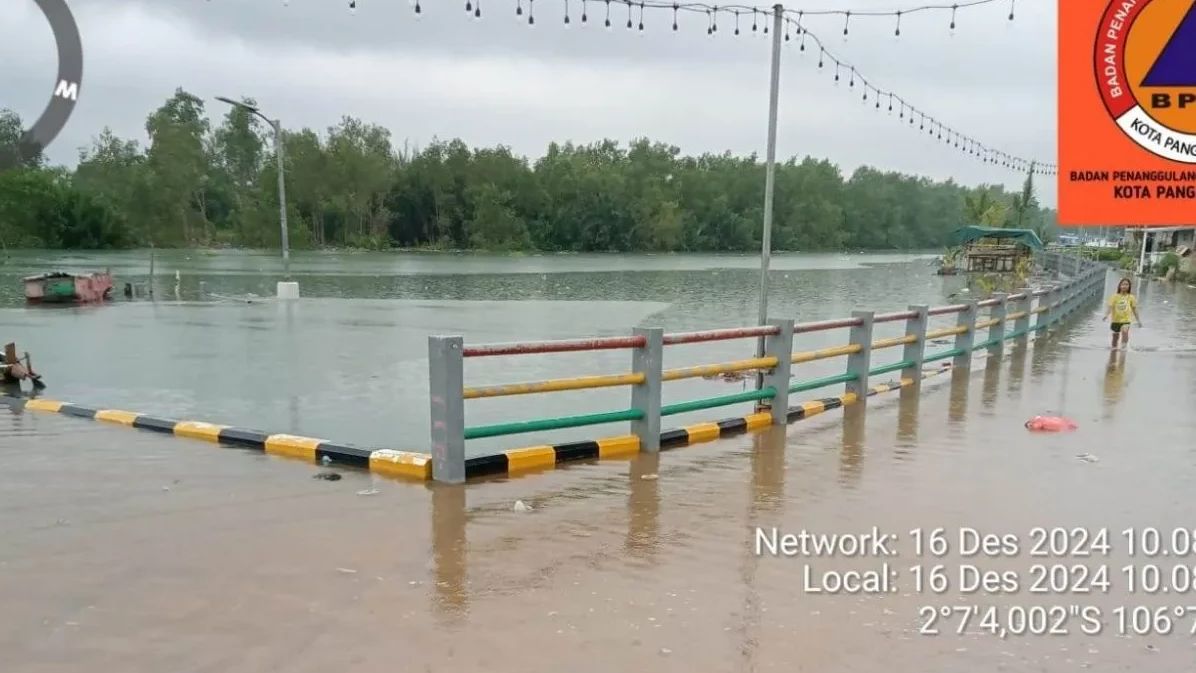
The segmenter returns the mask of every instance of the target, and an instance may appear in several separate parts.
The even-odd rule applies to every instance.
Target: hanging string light
[[[862,99],[866,103],[871,95],[875,109],[880,110],[882,96],[889,96],[888,112],[892,113],[895,94],[873,85],[852,65],[843,61],[827,50],[823,41],[807,29],[805,19],[809,16],[842,16],[842,34],[845,40],[849,35],[853,20],[888,17],[894,20],[894,36],[902,37],[902,20],[907,14],[920,13],[950,12],[948,26],[952,33],[958,26],[959,11],[1000,2],[1009,2],[1007,21],[1014,21],[1016,14],[1016,0],[958,0],[950,4],[928,4],[892,10],[831,9],[821,10],[780,9],[785,26],[784,38],[787,43],[791,40],[791,30],[796,30],[800,52],[805,52],[807,39],[813,39],[819,48],[818,69],[824,69],[827,57],[835,63],[835,84],[841,81],[843,68],[850,70],[849,87],[854,89],[858,78],[863,90]],[[751,35],[768,35],[775,11],[774,7],[741,4],[721,5],[675,0],[615,0],[623,3],[627,9],[626,28],[645,32],[645,14],[648,9],[672,12],[672,31],[680,30],[680,13],[705,14],[707,21],[707,34],[713,36],[718,32],[718,14],[727,14],[735,23],[734,36],[745,32],[740,21],[749,10],[752,16]],[[984,162],[1018,169],[1028,167],[1039,173],[1056,175],[1057,166],[1019,158],[986,146],[955,131],[927,113],[899,98],[899,119],[905,120],[907,110],[911,127],[916,113],[920,120],[918,131],[924,130],[935,139],[945,142],[970,155],[980,157]],[[516,17],[526,17],[528,26],[535,26],[534,0],[526,0],[527,8],[524,12],[524,0],[515,0]],[[465,10],[476,19],[482,19],[482,0],[464,0]],[[567,27],[572,23],[571,0],[563,0],[563,23]],[[611,28],[611,0],[604,0],[604,27]],[[588,24],[588,2],[596,0],[580,0],[582,5],[581,24]],[[421,0],[410,0],[416,15],[422,15]],[[359,0],[348,0],[349,10],[356,10]]]
[[[942,140],[942,133],[945,128],[948,132],[947,143],[954,146],[970,156],[981,158],[984,163],[996,163],[995,159],[990,156],[995,150],[971,138],[955,132],[924,111],[913,106],[893,92],[883,90],[871,83],[852,65],[841,60],[827,49],[824,42],[815,34],[804,28],[803,39],[812,39],[818,45],[820,52],[820,66],[824,58],[831,58],[836,64],[836,85],[839,80],[838,67],[848,67],[851,71],[853,80],[858,77],[865,88],[865,100],[869,88],[876,93],[875,109],[880,109],[880,96],[888,96],[888,111],[891,115],[894,108],[894,99],[898,104],[898,120],[905,120],[907,111],[909,124],[913,126],[915,113],[923,120],[918,130],[925,130],[927,120],[931,121],[929,135],[937,135],[937,139]],[[1049,175],[1055,175],[1057,170],[1056,165],[1034,162],[1038,168],[1038,172]],[[1028,163],[1025,159],[1022,164]]]

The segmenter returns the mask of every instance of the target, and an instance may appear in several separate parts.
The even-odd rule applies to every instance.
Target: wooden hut
[[[1029,229],[997,228],[974,226],[967,226],[954,231],[954,242],[963,248],[963,270],[970,272],[1014,272],[1022,260],[1031,256],[1034,251],[1043,249],[1044,245],[1035,232]]]

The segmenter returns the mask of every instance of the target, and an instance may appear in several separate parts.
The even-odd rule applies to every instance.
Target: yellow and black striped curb
[[[319,439],[286,434],[270,434],[259,431],[196,421],[181,421],[114,409],[99,409],[42,398],[24,398],[0,395],[0,402],[18,410],[60,414],[226,445],[261,449],[270,454],[317,463],[324,462],[365,468],[381,475],[427,481],[432,478],[432,460],[429,454],[384,449],[374,450]],[[627,457],[640,452],[639,439],[634,434],[606,438],[509,450],[495,455],[466,459],[466,478],[503,474],[511,475],[554,468],[557,464],[585,460]],[[758,412],[715,422],[693,424],[661,433],[660,444],[662,450],[695,444],[769,427],[772,421],[770,412]],[[812,400],[787,410],[790,423],[858,402],[855,393],[845,393],[838,396]],[[916,379],[907,378],[871,387],[866,395],[871,396],[913,385]],[[922,374],[925,379],[950,370],[943,368]]]
[[[639,439],[634,435],[623,435],[602,439],[536,446],[510,450],[494,455],[466,459],[466,479],[491,475],[509,475],[553,469],[557,464],[585,460],[626,457],[638,453],[640,449]],[[759,412],[743,416],[730,418],[715,422],[700,423],[662,432],[659,447],[663,450],[695,444],[769,427],[772,423],[770,412]],[[854,393],[846,394],[809,401],[788,410],[788,421],[792,423],[834,409],[850,405],[858,401]],[[872,396],[910,386],[917,382],[916,378],[904,378],[900,380],[870,387],[866,396]],[[926,379],[951,370],[950,366],[923,373],[921,378]]]
[[[153,431],[226,445],[261,449],[270,454],[312,462],[340,464],[365,468],[372,472],[387,476],[427,480],[431,478],[432,468],[431,455],[385,449],[373,450],[319,439],[286,434],[270,434],[258,431],[195,421],[180,421],[115,409],[98,409],[47,399],[0,396],[0,402],[19,410],[52,413],[95,420],[127,427]]]

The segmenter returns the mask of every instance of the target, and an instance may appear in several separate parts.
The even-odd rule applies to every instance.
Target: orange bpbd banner
[[[1065,226],[1150,225],[1196,224],[1196,0],[1059,0],[1059,223]]]

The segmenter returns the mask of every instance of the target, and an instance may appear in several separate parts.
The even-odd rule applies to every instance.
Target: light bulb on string
[[[588,21],[587,4],[588,0],[582,0],[582,6],[581,23],[585,25]],[[568,6],[568,0],[566,0],[566,9]]]
[[[349,9],[351,13],[355,14],[355,13],[357,6],[356,0],[350,0],[348,4]]]
[[[899,38],[901,34],[901,22],[902,12],[897,10],[896,15],[896,26],[894,35]]]
[[[563,23],[566,29],[568,29],[571,23],[569,8],[569,0],[564,0],[564,12]],[[583,18],[584,16],[584,6],[585,0],[582,0],[583,4]]]
[[[627,8],[627,15],[626,27],[629,31],[633,28],[632,15],[632,6],[630,0],[624,0]]]
[[[605,19],[604,24],[605,28],[609,29],[611,28],[610,13],[610,0],[605,0]]]
[[[417,20],[422,18],[422,6],[420,0],[415,0],[414,5],[414,10],[415,16]]]
[[[920,119],[919,130],[924,130],[925,128],[925,115],[921,113],[920,114]]]
[[[523,13],[522,0],[517,0],[516,13],[516,17],[522,17]]]
[[[820,46],[820,52],[819,61],[818,65],[819,69],[822,69],[824,65],[824,58],[825,50]]]
[[[849,88],[854,88],[855,76],[855,69],[853,65],[851,68],[851,74],[849,82]]]
[[[889,97],[888,112],[892,113],[893,107],[893,94],[889,92]]]
[[[851,12],[850,10],[845,13],[845,20],[843,30],[844,42],[849,33],[849,27],[851,16]]]
[[[799,46],[799,52],[806,52],[806,36],[808,32],[800,29],[799,26],[799,30],[801,30],[801,38]]]
[[[674,32],[678,31],[678,15],[679,5],[675,2],[673,5],[673,18],[672,29]]]
[[[1015,18],[1015,6],[1016,0],[1010,0],[1010,12],[1008,16],[1008,20],[1012,22]]]
[[[766,21],[763,26],[763,35],[767,36],[769,33],[769,26],[771,22],[772,21]]]
[[[791,21],[787,18],[783,21],[785,21],[785,31],[784,38],[785,42],[789,42],[791,38],[790,31],[791,25]]]
[[[473,10],[472,1],[470,0],[466,0],[465,5],[465,9],[466,13],[468,13],[472,14]]]
[[[952,34],[956,27],[956,17],[957,13],[958,5],[952,5],[951,21],[950,22],[949,28]]]
[[[711,13],[709,9],[707,9],[706,14],[708,22],[707,29],[707,36],[713,36],[714,32],[713,27],[712,17]]]
[[[834,81],[837,87],[840,80],[840,63],[836,58],[835,63],[835,72]]]
[[[639,15],[638,30],[642,36],[644,29],[644,2],[645,1],[641,0],[639,7]]]
[[[476,0],[474,10],[473,17],[474,15],[475,20],[480,20],[482,16],[481,0]]]
[[[717,22],[718,14],[719,10],[717,5],[714,5],[711,14],[711,33],[713,34],[717,33],[718,29]]]
[[[735,21],[734,34],[736,36],[740,35],[740,14],[738,9],[733,11]]]
[[[862,99],[865,103],[868,99],[868,85],[864,84],[866,85],[863,88],[863,94]]]
[[[754,34],[758,32],[758,21],[757,23],[758,15],[758,9],[753,8],[753,23],[752,30]]]
[[[529,4],[528,9],[528,20],[527,22],[529,26],[534,26],[535,22],[534,11],[534,0],[528,0]]]

